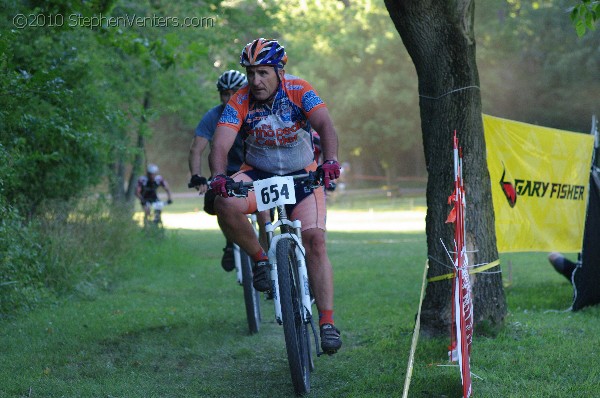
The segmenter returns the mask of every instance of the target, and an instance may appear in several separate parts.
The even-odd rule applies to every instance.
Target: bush
[[[36,231],[25,224],[17,210],[6,203],[0,195],[0,298],[0,317],[19,308],[30,308],[47,295],[43,282],[44,266],[42,259],[42,249],[38,241],[38,236]]]
[[[118,263],[126,257],[138,241],[139,231],[128,213],[110,209],[104,200],[80,200],[76,203],[66,202],[55,202],[45,206],[33,222],[27,224],[14,208],[0,203],[0,293],[2,297],[0,304],[0,317],[31,309],[44,300],[54,301],[63,297],[74,295],[84,298],[93,299],[101,290],[109,288],[118,268]]]

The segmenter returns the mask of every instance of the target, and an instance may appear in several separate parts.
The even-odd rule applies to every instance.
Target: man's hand
[[[196,174],[191,176],[190,182],[188,184],[188,188],[194,188],[199,189],[203,185],[207,185],[207,180],[206,178]]]
[[[210,185],[210,189],[217,195],[221,196],[225,198],[229,197],[227,192],[226,185],[229,182],[234,182],[231,178],[226,176],[222,174],[220,174],[212,178]]]
[[[326,160],[320,167],[323,172],[324,184],[325,188],[329,188],[330,182],[340,177],[340,173],[341,167],[337,160]]]

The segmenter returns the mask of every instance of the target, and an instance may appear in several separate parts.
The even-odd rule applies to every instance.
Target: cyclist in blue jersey
[[[340,165],[337,159],[338,142],[337,134],[327,108],[325,104],[308,82],[295,76],[285,74],[284,67],[287,61],[285,49],[277,41],[260,38],[246,45],[242,52],[240,62],[246,69],[248,84],[234,94],[223,111],[215,132],[209,162],[213,176],[211,187],[218,196],[214,202],[219,223],[226,236],[254,258],[254,285],[257,290],[270,291],[269,263],[268,257],[259,243],[244,215],[256,211],[256,197],[251,191],[247,198],[229,197],[225,186],[228,180],[247,181],[266,178],[274,175],[285,176],[304,173],[318,169],[315,158],[312,128],[320,135],[323,160],[319,168],[323,171],[325,186],[340,176]],[[298,189],[295,195],[298,201],[288,213],[291,219],[300,219],[302,227],[302,240],[306,250],[306,260],[310,281],[319,314],[319,323],[321,334],[321,347],[325,353],[334,354],[342,345],[339,331],[333,324],[333,275],[332,266],[327,253],[325,233],[325,203],[324,190],[318,189],[308,192]],[[226,176],[227,153],[240,136],[244,139],[245,157],[240,171],[231,177]]]
[[[197,189],[200,194],[204,194],[204,209],[208,214],[215,215],[214,208],[215,194],[208,190],[206,177],[202,177],[202,155],[212,140],[217,124],[225,105],[233,94],[241,87],[247,83],[246,75],[236,70],[228,70],[219,77],[216,84],[219,94],[221,103],[208,111],[203,117],[196,128],[194,138],[189,152],[188,163],[191,176],[189,186]],[[227,157],[226,175],[232,175],[239,170],[243,162],[243,142],[241,138],[236,139]],[[227,240],[221,262],[223,269],[229,272],[235,268],[233,253],[233,243]]]

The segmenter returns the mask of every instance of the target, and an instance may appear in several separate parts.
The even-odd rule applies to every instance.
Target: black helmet
[[[237,90],[242,86],[247,83],[247,79],[245,75],[239,71],[233,70],[228,70],[221,75],[218,80],[216,84],[219,91],[233,90]]]

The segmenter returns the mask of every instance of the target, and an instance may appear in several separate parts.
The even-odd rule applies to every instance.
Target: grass
[[[263,302],[264,321],[259,335],[248,336],[241,288],[235,281],[235,276],[222,270],[219,264],[223,239],[219,231],[168,231],[164,239],[151,240],[131,254],[130,261],[121,265],[119,283],[87,300],[75,296],[49,308],[40,308],[24,316],[3,321],[0,334],[3,359],[0,363],[0,397],[293,397],[281,326],[274,324],[271,302]],[[342,331],[344,346],[336,356],[317,358],[309,397],[386,397],[402,395],[426,251],[425,233],[358,233],[328,232],[328,245],[335,272],[336,292],[336,323]],[[570,306],[572,290],[566,280],[551,269],[542,253],[502,255],[509,312],[503,332],[495,340],[475,335],[472,357],[473,397],[595,397],[600,386],[599,311],[596,306],[575,313],[562,311]],[[446,364],[448,339],[419,339],[409,397],[461,397],[459,369],[437,365]]]

